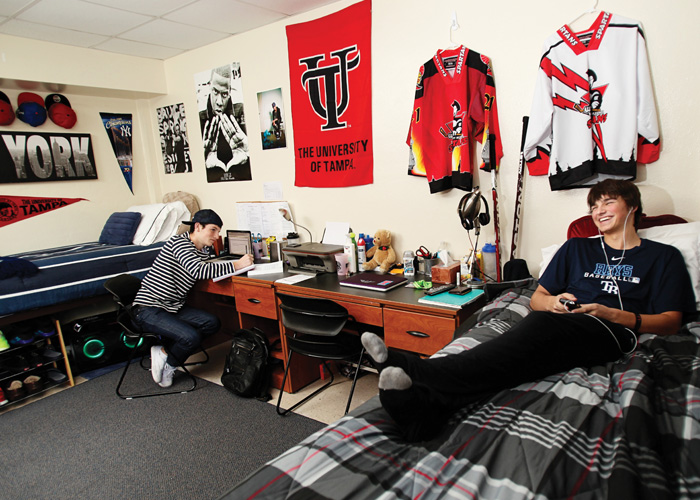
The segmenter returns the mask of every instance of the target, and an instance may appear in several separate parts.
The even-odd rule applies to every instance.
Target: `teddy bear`
[[[387,273],[396,260],[396,254],[394,250],[391,246],[391,232],[388,230],[381,229],[376,231],[373,240],[374,246],[369,249],[366,254],[368,261],[363,264],[363,270],[371,270],[378,268],[382,274]]]

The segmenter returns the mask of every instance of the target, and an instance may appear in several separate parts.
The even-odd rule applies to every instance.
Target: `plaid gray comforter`
[[[224,497],[232,499],[499,499],[643,499],[700,498],[700,322],[686,325],[682,334],[668,337],[642,336],[638,350],[629,357],[604,366],[573,370],[501,392],[456,413],[439,437],[424,443],[404,443],[376,397],[260,468]],[[531,289],[514,289],[495,299],[480,312],[480,322],[464,336],[456,339],[436,355],[448,355],[498,335],[527,313]]]

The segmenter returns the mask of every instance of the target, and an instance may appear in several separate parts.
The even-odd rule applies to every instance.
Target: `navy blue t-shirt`
[[[674,247],[643,238],[639,246],[624,251],[614,249],[605,244],[605,254],[601,245],[601,238],[571,238],[559,249],[538,282],[551,294],[555,295],[565,292],[573,294],[581,304],[596,303],[619,309],[618,289],[625,310],[642,314],[657,314],[668,311],[695,312],[695,300],[690,278],[682,254]]]

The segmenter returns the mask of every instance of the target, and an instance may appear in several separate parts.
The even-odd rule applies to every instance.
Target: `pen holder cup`
[[[432,276],[432,270],[433,266],[437,266],[438,265],[442,262],[440,258],[426,259],[424,257],[423,262],[424,269],[423,271],[424,275],[428,276]]]
[[[257,260],[261,259],[263,256],[262,246],[262,242],[257,241],[259,242],[253,242],[253,245],[252,243],[254,258]]]

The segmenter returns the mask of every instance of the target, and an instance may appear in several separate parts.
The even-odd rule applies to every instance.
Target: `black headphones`
[[[462,225],[466,230],[470,230],[474,229],[474,224],[473,220],[475,217],[473,213],[475,204],[477,205],[476,210],[480,210],[481,206],[479,198],[484,201],[485,211],[478,214],[478,220],[480,225],[483,226],[487,225],[491,221],[487,199],[480,193],[478,185],[474,190],[464,195],[460,201],[458,208],[458,214]]]

